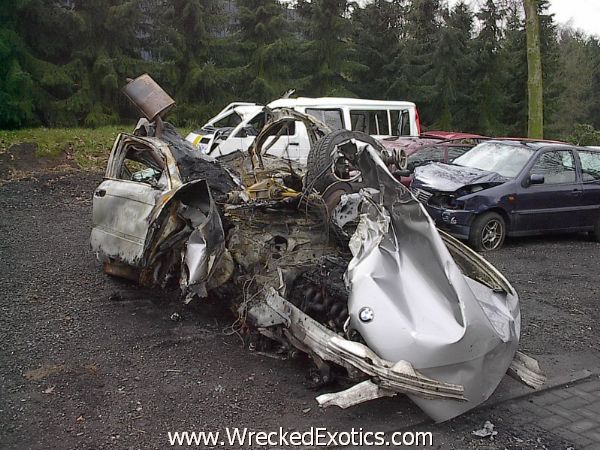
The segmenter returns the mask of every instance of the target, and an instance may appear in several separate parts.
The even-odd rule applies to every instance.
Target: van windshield
[[[241,123],[242,119],[240,115],[236,112],[232,110],[232,113],[215,122],[212,126],[219,128],[234,127]]]
[[[307,108],[305,113],[314,117],[329,126],[333,130],[345,129],[344,126],[342,116],[342,111],[339,109],[327,109]]]
[[[479,169],[497,173],[504,177],[513,178],[518,175],[534,153],[534,150],[520,144],[495,142],[486,142],[478,145],[463,155],[455,159],[452,164],[456,165]]]

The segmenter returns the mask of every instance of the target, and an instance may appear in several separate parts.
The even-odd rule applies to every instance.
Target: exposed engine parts
[[[339,258],[323,257],[312,267],[302,272],[291,285],[289,300],[302,311],[321,323],[325,324],[333,330],[339,333],[344,333],[344,325],[349,318],[347,304],[348,293],[343,280],[347,262]]]

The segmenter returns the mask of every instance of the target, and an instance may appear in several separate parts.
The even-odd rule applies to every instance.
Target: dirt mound
[[[70,153],[63,151],[56,155],[39,155],[37,145],[32,143],[21,143],[12,145],[6,152],[0,154],[0,179],[18,178],[20,174],[26,174],[58,168],[73,167],[78,166]]]

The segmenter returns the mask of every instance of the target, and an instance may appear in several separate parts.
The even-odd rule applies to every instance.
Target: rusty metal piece
[[[121,263],[116,261],[110,262],[104,262],[104,273],[114,276],[127,279],[138,282],[140,274],[140,270],[132,266]]]
[[[171,108],[175,105],[175,102],[148,74],[144,74],[129,82],[123,87],[122,91],[125,95],[140,111],[149,121],[153,121],[158,117],[163,115]]]

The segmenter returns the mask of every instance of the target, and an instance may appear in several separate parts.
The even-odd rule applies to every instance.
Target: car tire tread
[[[331,154],[333,147],[349,139],[356,138],[373,146],[377,149],[382,149],[381,144],[375,139],[366,133],[342,129],[334,131],[322,137],[311,150],[307,158],[307,169],[305,181],[305,186],[312,190],[313,189],[320,193],[324,192],[326,188],[337,181],[329,169],[332,163]]]

